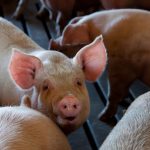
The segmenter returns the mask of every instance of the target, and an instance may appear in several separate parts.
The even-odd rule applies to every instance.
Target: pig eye
[[[43,91],[47,91],[49,89],[50,85],[49,81],[45,80],[43,84],[43,88],[42,86],[43,90]]]
[[[76,85],[78,86],[82,86],[82,81],[80,79],[76,79]]]
[[[49,89],[49,86],[47,85],[43,85],[43,91],[45,91]]]

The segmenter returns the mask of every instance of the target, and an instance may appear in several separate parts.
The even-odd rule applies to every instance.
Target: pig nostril
[[[77,109],[77,105],[73,105],[73,108]]]
[[[68,107],[65,105],[62,107],[65,109]]]

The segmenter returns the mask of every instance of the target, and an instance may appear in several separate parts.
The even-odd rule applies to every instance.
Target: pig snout
[[[82,109],[82,105],[80,101],[74,96],[70,95],[72,96],[68,95],[70,96],[66,96],[61,99],[57,104],[55,108],[56,112],[57,123],[63,126],[74,127],[77,125],[78,125],[79,121],[81,116],[80,116]]]
[[[59,108],[60,114],[65,118],[69,120],[70,120],[74,118],[80,113],[81,109],[81,104],[77,98],[72,96],[67,96],[65,97],[60,101],[58,106]]]

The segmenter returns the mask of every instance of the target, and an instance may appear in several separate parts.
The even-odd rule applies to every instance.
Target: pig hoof
[[[104,122],[109,125],[111,126],[115,126],[117,123],[117,121],[115,117],[114,116],[112,117],[108,116],[110,117],[100,114],[98,117],[100,121]]]
[[[49,19],[49,12],[46,10],[42,10],[44,11],[39,11],[36,15],[37,18],[40,19],[48,21]]]
[[[12,16],[13,19],[20,20],[22,16],[23,15],[21,15],[14,13]]]

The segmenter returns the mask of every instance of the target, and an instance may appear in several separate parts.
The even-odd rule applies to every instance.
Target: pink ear
[[[102,36],[99,36],[90,44],[82,48],[76,55],[73,59],[75,63],[79,64],[82,67],[85,74],[86,79],[90,81],[95,81],[102,73],[105,68],[107,60],[106,48],[105,47],[103,41]]]
[[[27,89],[32,87],[34,84],[35,80],[35,76],[37,71],[42,65],[41,61],[37,58],[33,56],[29,55],[28,55],[17,50],[13,50],[13,53],[10,61],[9,68],[9,72],[12,78],[18,86],[19,86],[23,89]]]

